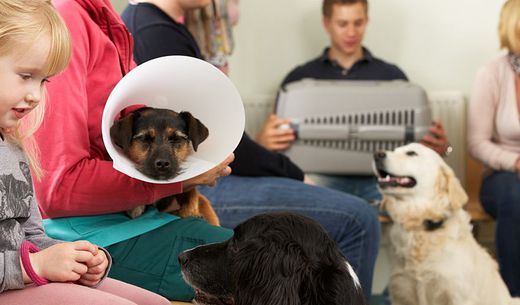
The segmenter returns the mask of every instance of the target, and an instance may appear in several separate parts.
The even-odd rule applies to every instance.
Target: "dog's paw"
[[[129,217],[133,219],[138,217],[143,214],[146,208],[145,204],[144,205],[138,206],[130,210],[127,210],[126,212]]]

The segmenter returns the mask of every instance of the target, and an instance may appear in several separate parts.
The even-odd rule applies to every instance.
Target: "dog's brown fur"
[[[156,179],[171,179],[177,175],[181,164],[186,160],[192,151],[192,147],[196,151],[199,144],[206,139],[209,133],[206,127],[197,119],[187,112],[178,113],[171,110],[145,107],[124,115],[114,123],[110,131],[112,139],[136,165],[136,168],[144,174]],[[213,225],[219,225],[219,220],[208,199],[194,188],[183,193],[166,197],[155,203],[158,210],[182,217],[201,217]],[[158,174],[150,164],[157,161],[154,157],[158,152],[165,156],[172,169],[166,173],[156,177],[152,176]],[[126,212],[132,218],[140,216],[145,210],[144,204]]]

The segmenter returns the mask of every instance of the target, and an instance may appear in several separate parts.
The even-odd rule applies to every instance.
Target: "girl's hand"
[[[293,129],[289,127],[285,128],[281,128],[281,126],[288,126],[291,120],[278,118],[275,114],[271,114],[267,119],[264,124],[261,130],[257,134],[255,140],[261,145],[267,149],[272,151],[276,151],[285,150],[289,148],[291,144],[295,141],[295,134]]]
[[[102,250],[98,249],[97,255],[96,253],[91,260],[86,262],[87,266],[87,272],[80,276],[79,283],[80,283],[86,286],[93,286],[99,283],[99,282],[103,277],[105,273],[108,266],[108,259],[105,252]]]
[[[231,169],[229,165],[234,159],[234,155],[233,153],[227,157],[223,162],[212,169],[200,175],[187,180],[183,182],[183,192],[187,191],[197,186],[201,185],[205,185],[212,186],[216,184],[217,179],[223,176],[227,176],[231,174]]]
[[[35,253],[30,253],[31,264],[35,272],[40,276],[55,282],[60,282],[77,281],[84,274],[88,271],[87,262],[90,262],[98,252],[98,247],[87,241],[77,241],[73,242],[62,243],[54,245]]]

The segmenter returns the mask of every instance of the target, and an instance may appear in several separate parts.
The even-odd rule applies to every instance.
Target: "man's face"
[[[348,56],[353,55],[362,49],[362,42],[368,20],[366,9],[362,3],[356,3],[351,5],[334,4],[332,8],[332,13],[330,17],[324,17],[323,22],[325,29],[329,33],[331,41],[331,48],[338,52]]]

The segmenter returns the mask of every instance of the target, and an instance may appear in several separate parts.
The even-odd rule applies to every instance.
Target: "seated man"
[[[362,46],[363,39],[368,20],[368,5],[367,0],[323,0],[323,24],[330,37],[330,45],[319,57],[293,69],[282,82],[282,86],[305,78],[339,80],[407,80],[406,75],[396,66],[374,57],[369,50]],[[359,175],[310,175],[311,179],[317,184],[356,195],[368,201],[380,200],[381,196],[377,188],[375,177]],[[279,118],[272,113],[256,137],[257,142],[269,150],[286,150],[295,139],[294,130],[290,129],[277,129],[282,124],[287,124],[290,120]],[[425,135],[421,142],[443,155],[448,149],[449,145],[442,124],[438,122],[434,122],[429,134]]]

